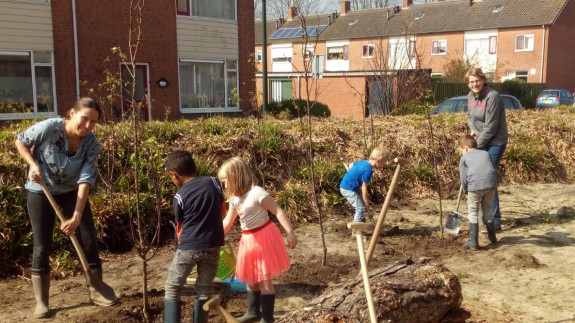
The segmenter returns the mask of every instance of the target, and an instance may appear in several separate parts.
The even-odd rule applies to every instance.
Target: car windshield
[[[463,98],[465,99],[449,99],[438,106],[436,110],[437,113],[454,113],[463,112],[467,111],[467,98]]]
[[[558,97],[559,95],[558,91],[542,91],[539,96],[542,97]]]

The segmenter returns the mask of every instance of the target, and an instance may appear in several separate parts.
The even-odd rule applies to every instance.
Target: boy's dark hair
[[[467,134],[461,137],[458,142],[458,146],[461,148],[466,147],[473,149],[476,149],[477,147],[477,143],[473,136]]]
[[[175,171],[178,175],[185,176],[197,176],[197,168],[194,160],[191,153],[187,151],[183,150],[174,150],[167,155],[165,162],[165,167],[166,171]]]

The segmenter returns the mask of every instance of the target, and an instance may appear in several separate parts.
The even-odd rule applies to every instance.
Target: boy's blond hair
[[[369,158],[370,160],[374,160],[378,161],[384,159],[389,160],[391,157],[391,151],[384,149],[380,147],[377,147],[372,150],[372,151]]]

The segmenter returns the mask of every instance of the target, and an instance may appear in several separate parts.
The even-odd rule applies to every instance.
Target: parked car
[[[575,99],[573,95],[570,91],[562,89],[548,89],[540,92],[537,98],[536,103],[536,107],[540,109],[543,108],[548,108],[559,105],[574,105]]]
[[[453,113],[468,112],[468,104],[467,106],[468,99],[467,95],[461,95],[454,97],[450,98],[439,104],[437,108],[431,112],[431,114],[444,113]],[[520,101],[514,96],[505,94],[500,94],[501,98],[503,101],[504,105],[507,110],[521,110],[522,108]]]

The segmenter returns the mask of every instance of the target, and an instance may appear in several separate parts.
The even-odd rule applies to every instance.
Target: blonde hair
[[[232,157],[224,162],[220,168],[217,175],[220,182],[226,180],[225,191],[228,198],[244,196],[252,187],[256,185],[256,178],[246,161],[240,157]]]
[[[391,153],[389,150],[381,148],[382,147],[377,147],[373,149],[370,155],[369,159],[378,161],[384,159],[388,160],[390,159],[392,154]]]
[[[479,78],[486,82],[487,82],[487,79],[481,68],[474,68],[470,70],[465,74],[465,82],[467,83],[469,82],[469,78],[470,76],[474,76]]]

